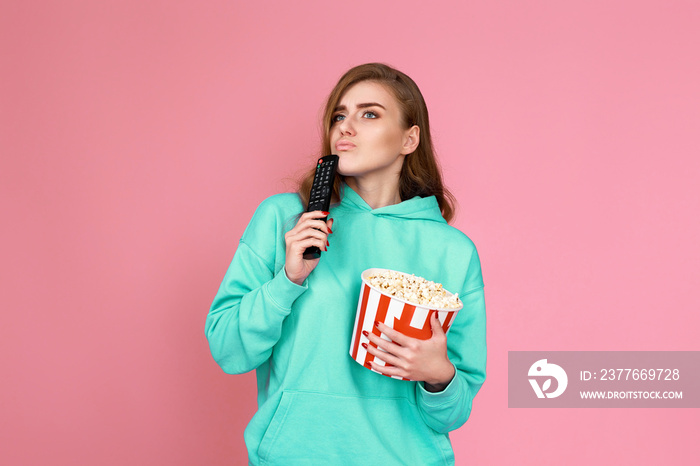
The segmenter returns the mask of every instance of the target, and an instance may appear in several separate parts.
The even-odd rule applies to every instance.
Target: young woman
[[[484,296],[480,261],[471,239],[447,223],[453,218],[453,198],[443,185],[431,142],[427,108],[418,87],[408,76],[386,65],[374,63],[354,67],[341,78],[327,100],[323,122],[324,134],[320,155],[334,153],[340,156],[331,212],[305,212],[315,167],[301,181],[299,192],[274,195],[260,204],[242,237],[206,320],[206,333],[214,359],[226,373],[237,374],[257,369],[258,409],[244,433],[250,464],[404,464],[455,464],[448,433],[465,423],[471,411],[473,398],[484,382],[486,357]],[[379,323],[378,327],[393,343],[368,334],[379,350],[369,345],[367,350],[389,365],[370,364],[375,373],[356,363],[348,353],[361,285],[360,272],[373,267],[398,270],[442,283],[447,290],[458,292],[463,305],[446,337],[436,317],[432,319],[432,339],[420,340],[404,336]],[[318,259],[304,260],[303,251],[313,245],[324,251]],[[398,380],[381,374],[420,381]],[[319,220],[329,214],[328,222]]]

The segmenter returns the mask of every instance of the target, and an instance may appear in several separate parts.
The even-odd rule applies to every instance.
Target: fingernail
[[[331,214],[330,213],[325,211],[322,211],[323,214],[327,216]]]
[[[333,232],[331,228],[329,226],[328,228],[331,235]]]
[[[362,347],[365,349],[369,348],[368,347],[367,343],[362,343]]]
[[[327,246],[329,246],[329,242],[327,239]]]
[[[378,326],[379,322],[375,320],[374,322],[374,326],[378,328]]]
[[[370,336],[369,335],[369,332],[367,331],[362,331],[362,334],[366,337]]]

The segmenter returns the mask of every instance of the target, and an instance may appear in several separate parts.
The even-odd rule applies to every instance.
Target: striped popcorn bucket
[[[362,282],[362,288],[360,293],[349,353],[354,360],[368,369],[370,360],[379,365],[388,365],[383,361],[377,358],[362,347],[362,342],[377,348],[361,333],[365,330],[391,342],[391,340],[374,326],[375,321],[381,322],[407,336],[424,340],[431,338],[432,334],[430,319],[432,313],[436,313],[444,331],[447,333],[459,309],[431,309],[417,304],[413,304],[385,293],[369,284],[367,277],[375,273],[387,271],[387,269],[372,268],[366,270],[361,274]],[[410,380],[397,376],[391,377],[402,380]]]

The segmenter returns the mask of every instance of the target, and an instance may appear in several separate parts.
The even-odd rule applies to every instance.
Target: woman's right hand
[[[322,251],[326,251],[326,247],[328,243],[328,234],[332,232],[330,228],[333,223],[333,219],[329,219],[328,224],[320,218],[330,215],[328,212],[318,211],[304,212],[295,226],[285,234],[286,252],[285,270],[289,280],[301,286],[311,272],[317,265],[320,259],[314,259],[308,260],[303,258],[303,253],[308,247],[315,246],[319,247]]]

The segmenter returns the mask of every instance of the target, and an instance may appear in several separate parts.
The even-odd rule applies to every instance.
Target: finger
[[[329,233],[330,231],[327,223],[322,220],[312,219],[305,219],[304,221],[300,221],[295,227],[289,231],[293,234],[297,234],[300,232],[307,230],[314,229]]]
[[[408,378],[406,374],[408,374],[404,370],[395,366],[385,366],[377,363],[371,360],[368,364],[370,368],[384,375],[389,376],[398,376],[404,378]]]
[[[387,336],[394,342],[401,346],[406,346],[406,344],[410,342],[411,338],[395,330],[380,322],[376,322],[376,327],[383,333]]]
[[[318,247],[322,251],[327,251],[327,244],[325,241],[314,238],[309,238],[304,240],[298,241],[288,246],[288,253],[293,257],[303,257],[304,252],[311,247]]]
[[[387,352],[381,350],[370,344],[370,345],[363,343],[362,345],[367,351],[369,353],[388,364],[395,366],[402,366],[400,359],[393,355]]]
[[[401,359],[403,355],[402,352],[404,349],[392,342],[390,342],[374,335],[371,335],[370,344],[363,343],[363,348],[366,344],[368,349],[376,349],[376,351],[381,351],[381,353],[391,357]],[[379,359],[385,360],[384,356]]]
[[[287,243],[292,243],[304,240],[311,238],[317,238],[325,243],[327,239],[327,234],[314,228],[309,228],[304,230],[292,233],[287,236]]]
[[[326,217],[331,214],[330,213],[325,211],[317,210],[309,212],[307,212],[303,213],[299,221],[305,220],[309,218],[315,219],[319,219],[325,217]]]
[[[445,334],[436,312],[432,312],[434,313],[431,313],[431,324],[433,335],[434,336],[444,336]]]
[[[405,357],[404,351],[406,350],[394,342],[388,341],[373,333],[368,333],[364,335],[377,347],[385,351],[398,357]]]
[[[303,256],[304,251],[311,246],[315,246],[324,251],[326,251],[326,245],[325,241],[318,240],[317,238],[311,238],[299,241],[294,243],[291,248],[293,254],[300,256]]]
[[[328,223],[321,220],[310,220],[307,222],[309,223],[304,226],[304,228],[320,230],[326,234],[330,234],[330,229]]]

